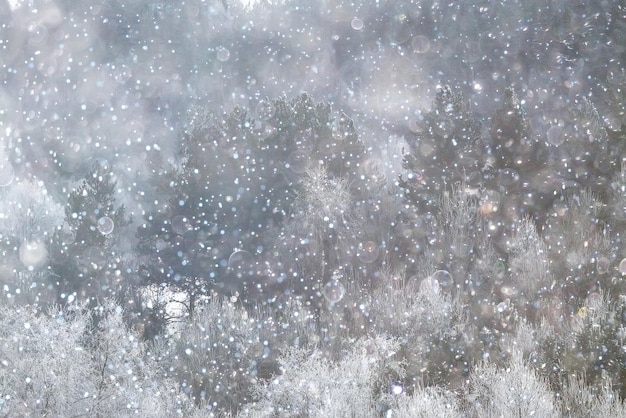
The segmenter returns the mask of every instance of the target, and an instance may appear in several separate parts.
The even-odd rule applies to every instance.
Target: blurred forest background
[[[456,2],[393,0],[365,1],[291,0],[245,4],[232,0],[84,0],[0,1],[0,416],[206,416],[375,417],[626,416],[626,241],[626,69],[626,5],[621,1],[521,0]]]

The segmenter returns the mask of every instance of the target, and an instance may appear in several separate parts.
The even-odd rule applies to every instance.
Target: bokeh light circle
[[[228,267],[236,276],[240,278],[245,276],[249,276],[253,274],[254,259],[251,253],[245,250],[235,250],[230,256],[228,260]]]
[[[359,30],[363,29],[364,25],[363,21],[362,20],[358,18],[354,18],[351,22],[351,27],[355,30]]]
[[[448,271],[444,270],[438,270],[431,275],[430,278],[436,280],[442,290],[451,289],[453,282],[453,277]]]
[[[556,146],[563,144],[565,137],[562,127],[561,127],[557,125],[552,125],[547,131],[547,138],[549,143]]]
[[[364,263],[373,263],[378,257],[380,252],[379,247],[374,241],[364,241],[359,244],[357,252],[357,255],[360,261]]]
[[[416,35],[418,36],[413,37],[411,41],[411,45],[415,53],[419,53],[420,54],[428,52],[430,48],[430,41],[426,36],[420,35]]]
[[[97,230],[104,235],[108,235],[112,233],[114,229],[114,222],[111,218],[107,216],[102,216],[104,217],[99,218],[97,222]]]
[[[194,230],[188,218],[182,215],[175,215],[171,221],[172,229],[176,234],[181,235],[185,235],[189,231]]]
[[[332,280],[327,282],[324,287],[322,291],[324,297],[328,302],[332,303],[336,303],[342,300],[345,295],[345,288],[342,283],[338,280]]]

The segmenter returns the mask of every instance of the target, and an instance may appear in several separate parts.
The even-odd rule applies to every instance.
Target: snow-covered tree
[[[398,349],[397,342],[380,337],[361,340],[345,353],[341,361],[335,362],[327,358],[319,351],[294,349],[284,353],[280,360],[281,374],[266,382],[260,382],[255,388],[255,401],[240,416],[305,416],[316,417],[339,416],[372,416],[385,412],[384,395],[395,380],[403,374],[403,367],[394,357]]]
[[[176,383],[160,365],[155,351],[151,351],[138,335],[128,330],[122,320],[122,308],[107,301],[98,312],[91,313],[82,307],[71,309],[53,309],[46,313],[28,305],[17,308],[0,307],[0,332],[2,336],[0,366],[0,391],[2,398],[0,413],[7,416],[30,416],[34,415],[73,416],[80,415],[122,417],[136,414],[159,417],[174,416],[186,416],[194,413],[193,405],[185,395],[178,390]]]
[[[467,397],[471,407],[478,416],[485,416],[494,417],[498,416],[523,417],[531,416],[554,417],[561,416],[559,406],[556,402],[547,382],[531,368],[518,356],[514,356],[506,368],[501,368],[492,364],[486,363],[479,366],[472,372],[469,385],[470,392]]]

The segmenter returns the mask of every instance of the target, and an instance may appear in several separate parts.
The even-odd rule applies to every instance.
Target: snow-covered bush
[[[584,378],[575,376],[570,376],[560,395],[561,401],[561,410],[565,416],[573,418],[586,418],[595,416],[604,417],[619,417],[626,416],[626,406],[619,394],[614,391],[610,380],[603,382],[603,386],[598,390],[587,385]]]
[[[341,360],[335,361],[328,359],[319,350],[295,349],[286,352],[280,359],[281,373],[268,381],[255,385],[255,395],[256,401],[242,412],[241,416],[260,416],[258,414],[269,417],[294,416],[320,417],[371,417],[381,413],[383,405],[378,403],[378,399],[387,392],[390,384],[403,375],[403,369],[396,357],[399,346],[394,340],[378,337],[359,340],[346,352]]]
[[[456,294],[469,292],[467,280],[472,267],[475,250],[474,238],[483,234],[479,227],[476,197],[464,189],[466,184],[462,183],[451,187],[442,193],[438,206],[438,212],[434,237],[430,242],[427,252],[433,259],[431,262],[448,270],[455,279],[453,283],[448,284],[448,292]]]
[[[406,363],[406,382],[409,387],[424,383],[428,384],[448,382],[454,380],[460,383],[469,366],[467,349],[469,344],[465,334],[467,323],[459,304],[441,290],[443,284],[439,280],[449,278],[449,272],[437,271],[419,281],[415,278],[401,280],[393,275],[383,275],[383,285],[373,291],[370,301],[365,304],[372,331],[378,334],[396,338],[400,344],[398,354]]]
[[[122,320],[122,308],[107,301],[95,314],[80,308],[70,310],[53,309],[46,313],[27,305],[17,308],[0,308],[0,414],[8,416],[28,416],[37,415],[60,416],[74,416],[79,415],[121,417],[136,414],[144,416],[165,417],[181,415],[193,412],[192,404],[186,396],[179,391],[176,383],[160,365],[154,353],[140,338],[125,327]]]
[[[57,228],[65,225],[63,207],[56,202],[46,189],[43,182],[35,180],[20,180],[0,189],[0,232],[3,237],[17,239],[21,241],[28,241],[36,239],[49,240],[54,234]]]
[[[555,398],[547,382],[531,368],[527,366],[519,355],[514,355],[506,368],[487,363],[483,363],[474,369],[470,378],[469,391],[467,399],[476,415],[483,417],[514,417],[518,418],[534,416],[541,417],[560,417],[559,405],[555,402]]]
[[[392,417],[407,418],[427,418],[431,417],[452,418],[456,418],[463,415],[458,400],[452,392],[448,392],[430,387],[425,388],[418,388],[412,395],[398,396],[395,405],[390,414]]]
[[[250,400],[251,387],[255,380],[260,365],[268,356],[270,349],[261,337],[261,327],[264,325],[248,315],[246,311],[227,300],[214,296],[208,302],[202,303],[192,321],[184,325],[177,335],[170,338],[161,361],[166,363],[181,385],[183,391],[198,404],[212,410],[235,411]]]
[[[543,332],[536,337],[540,348],[537,353],[537,364],[544,365],[539,369],[550,378],[551,384],[556,392],[569,383],[570,376],[582,376],[591,393],[599,393],[609,384],[623,398],[626,393],[622,366],[626,360],[626,355],[623,349],[626,338],[625,326],[626,310],[626,298],[620,296],[617,301],[612,301],[608,294],[594,292],[587,297],[575,314],[568,318],[566,327],[558,332],[553,330]]]

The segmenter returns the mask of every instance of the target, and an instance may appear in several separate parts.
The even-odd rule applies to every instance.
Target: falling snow
[[[0,335],[0,416],[356,416],[360,417],[471,416],[626,416],[624,366],[626,362],[626,7],[618,1],[421,1],[187,0],[180,2],[130,1],[0,0]]]

